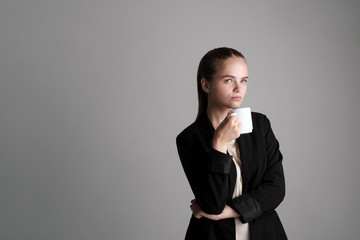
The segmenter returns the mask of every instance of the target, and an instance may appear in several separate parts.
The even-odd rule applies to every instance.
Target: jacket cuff
[[[256,218],[262,214],[262,211],[259,204],[255,198],[248,194],[246,194],[238,197],[232,200],[228,205],[232,208],[237,212],[238,212],[240,216],[239,215],[240,220],[242,223],[246,223]]]
[[[232,160],[232,157],[229,155],[213,149],[212,148],[208,154],[208,160],[207,164],[208,170],[212,172],[216,172],[226,174],[230,173],[230,168]]]

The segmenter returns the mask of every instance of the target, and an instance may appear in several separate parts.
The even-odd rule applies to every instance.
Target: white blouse
[[[236,181],[234,190],[233,195],[233,199],[236,197],[240,196],[242,193],[242,187],[241,166],[240,153],[239,148],[234,139],[233,141],[229,142],[227,146],[227,150],[228,152],[233,158],[236,168]],[[243,224],[239,219],[240,218],[235,218],[235,226],[236,240],[250,240],[249,227],[248,223]]]

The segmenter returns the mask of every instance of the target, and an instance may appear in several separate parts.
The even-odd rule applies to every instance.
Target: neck
[[[213,108],[210,106],[208,106],[207,111],[207,113],[208,117],[212,124],[215,130],[217,129],[220,124],[226,117],[230,109],[226,109],[226,108],[223,109]]]

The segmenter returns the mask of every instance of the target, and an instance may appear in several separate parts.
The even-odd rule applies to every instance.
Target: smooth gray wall
[[[287,183],[287,196],[278,210],[290,239],[358,239],[360,232],[360,178],[358,172],[360,168],[360,96],[360,2],[347,0],[265,1],[164,1],[0,0],[0,239],[52,240],[143,239],[183,239],[191,213],[189,205],[193,196],[180,164],[175,145],[175,136],[195,119],[197,107],[196,85],[195,81],[198,62],[208,50],[221,46],[233,47],[243,52],[248,59],[250,75],[247,95],[243,105],[268,115],[281,146]]]

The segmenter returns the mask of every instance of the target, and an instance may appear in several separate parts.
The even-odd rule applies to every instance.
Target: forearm
[[[268,170],[267,174],[263,178],[262,182],[255,188],[250,190],[249,192],[235,198],[228,203],[229,206],[239,213],[240,219],[243,223],[248,222],[260,216],[265,212],[270,211],[274,209],[281,203],[284,198],[285,194],[285,183],[281,164],[277,164],[277,165]]]
[[[233,209],[228,205],[226,205],[223,211],[219,216],[219,220],[223,219],[232,218],[239,217],[239,214]]]
[[[203,213],[202,217],[203,216],[209,219],[217,221],[219,220],[231,218],[239,217],[239,214],[233,209],[229,206],[227,204],[221,214],[217,215],[214,215]]]

